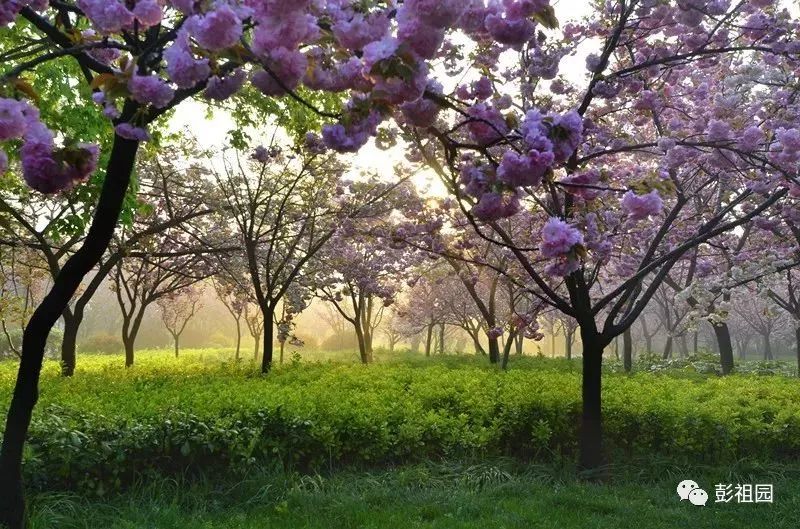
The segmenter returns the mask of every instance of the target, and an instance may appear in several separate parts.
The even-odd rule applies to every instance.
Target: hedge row
[[[40,488],[82,488],[100,493],[123,485],[137,474],[153,472],[167,475],[197,468],[242,469],[254,464],[279,464],[310,469],[345,464],[372,464],[446,457],[477,457],[502,454],[528,458],[549,458],[556,454],[572,456],[575,452],[580,408],[580,376],[576,370],[540,370],[533,367],[502,372],[474,365],[393,365],[305,365],[279,369],[264,378],[245,368],[188,366],[179,371],[156,365],[130,370],[105,368],[82,373],[68,381],[46,375],[42,397],[32,425],[25,465],[27,480]],[[747,458],[765,461],[800,455],[800,386],[796,378],[739,376],[692,379],[646,374],[629,376],[609,374],[604,377],[604,408],[606,440],[611,456],[662,454],[682,463],[702,461],[721,463]],[[0,377],[0,386],[10,384],[10,376]]]

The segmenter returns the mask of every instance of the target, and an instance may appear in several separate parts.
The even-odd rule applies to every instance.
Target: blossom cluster
[[[61,148],[56,148],[53,133],[41,122],[38,110],[26,102],[8,98],[0,98],[0,141],[22,139],[23,143],[20,152],[22,175],[28,185],[32,188],[43,193],[54,193],[70,188],[76,183],[87,179],[96,169],[99,152],[98,146],[81,143],[69,143]],[[6,152],[0,149],[0,172],[8,169],[8,158]]]
[[[582,139],[583,120],[577,112],[543,114],[537,110],[530,110],[518,130],[521,142],[505,151],[496,168],[489,164],[477,161],[473,156],[463,157],[459,179],[467,194],[478,200],[471,213],[480,220],[494,220],[514,215],[519,209],[519,187],[536,188],[542,183],[543,178],[559,164],[568,160],[578,147]],[[481,144],[487,144],[497,140],[510,132],[501,115],[492,107],[481,103],[473,106],[470,114],[474,120],[469,123],[471,137]]]
[[[552,275],[565,276],[570,274],[580,268],[580,263],[575,249],[584,243],[583,234],[576,228],[563,220],[553,217],[547,222],[542,230],[542,242],[540,246],[540,252],[543,257],[556,260],[546,267],[546,272]]]

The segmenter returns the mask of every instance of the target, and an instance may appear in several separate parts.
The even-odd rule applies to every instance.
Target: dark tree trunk
[[[132,367],[134,364],[134,343],[129,339],[124,339],[123,341],[125,349],[125,367]]]
[[[134,363],[134,353],[135,343],[148,303],[144,301],[142,305],[138,310],[133,318],[128,320],[123,319],[123,332],[122,339],[125,346],[126,360],[126,367],[131,367]]]
[[[362,360],[363,362],[368,364],[373,362],[374,357],[373,342],[373,337],[371,329],[370,330],[368,326],[364,328],[363,336],[364,340],[364,348],[365,354]]]
[[[581,336],[583,344],[582,397],[582,409],[581,426],[579,442],[580,456],[579,454],[580,467],[585,470],[593,470],[601,466],[603,462],[601,396],[602,354],[604,346],[596,332],[581,329]]]
[[[38,398],[38,385],[47,338],[52,328],[65,309],[83,279],[99,261],[110,243],[127,189],[135,159],[138,142],[123,139],[116,136],[107,167],[105,179],[92,224],[81,248],[66,261],[61,271],[55,279],[52,288],[34,312],[23,334],[22,356],[11,402],[8,410],[0,458],[0,525],[5,525],[10,529],[23,529],[25,522],[25,503],[21,472],[23,449],[33,410]],[[128,103],[122,114],[130,116],[134,107]]]
[[[668,334],[665,343],[663,354],[663,359],[669,359],[672,355],[673,343],[673,339],[672,335]]]
[[[796,350],[798,369],[798,375],[800,378],[800,326],[796,328]]]
[[[427,327],[427,331],[425,349],[425,354],[427,358],[431,355],[431,351],[433,335],[433,324],[429,324]]]
[[[572,358],[572,353],[573,339],[572,341],[571,333],[565,333],[565,356],[567,360],[571,360]]]
[[[507,369],[511,349],[514,344],[514,341],[516,336],[514,333],[510,333],[504,347],[502,362],[501,367],[503,370]]]
[[[491,364],[497,364],[500,360],[500,354],[499,339],[496,337],[487,336],[489,345],[489,360]]]
[[[693,333],[692,352],[693,356],[698,354],[699,342],[699,331],[695,330]]]
[[[372,354],[370,350],[367,341],[367,337],[364,332],[359,323],[355,323],[355,333],[356,331],[357,340],[359,348],[359,353],[362,364],[367,364],[371,363],[372,359]]]
[[[477,331],[473,332],[470,331],[470,335],[472,338],[476,356],[479,354],[485,357],[486,352],[480,343],[479,336]]]
[[[262,310],[262,313],[264,325],[263,332],[263,352],[261,368],[261,372],[265,374],[269,372],[271,368],[273,360],[273,324],[274,308],[268,307]]]
[[[442,356],[444,353],[445,347],[444,342],[445,344],[445,324],[440,322],[439,327],[439,336],[438,353]]]
[[[689,355],[688,346],[688,345],[685,334],[681,334],[680,337],[680,341],[679,341],[681,357],[685,358],[685,357]]]
[[[177,335],[173,335],[174,343],[174,353],[176,360],[179,356],[179,345],[180,335],[176,334]]]
[[[632,368],[632,335],[630,327],[623,332],[623,363],[625,372],[631,372]]]
[[[713,326],[717,344],[719,348],[720,360],[723,375],[726,375],[732,372],[734,367],[734,359],[733,350],[730,333],[727,323],[723,323]]]
[[[61,375],[68,378],[74,374],[76,363],[76,352],[77,338],[80,327],[81,320],[77,314],[74,314],[70,311],[64,311],[63,316],[64,323],[63,338],[61,349]]]

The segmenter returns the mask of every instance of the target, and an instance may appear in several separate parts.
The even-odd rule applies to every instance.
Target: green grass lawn
[[[140,351],[135,368],[126,369],[118,356],[81,356],[73,379],[59,377],[57,362],[47,361],[25,458],[26,478],[33,492],[31,508],[33,528],[185,529],[410,528],[696,529],[701,528],[789,529],[798,527],[800,499],[800,383],[777,367],[756,365],[733,376],[721,377],[706,369],[707,360],[660,366],[628,375],[611,368],[604,374],[604,414],[609,467],[598,485],[579,479],[574,464],[580,405],[580,360],[514,358],[510,371],[499,371],[482,358],[397,356],[371,366],[348,363],[290,363],[263,377],[252,362],[233,363],[229,351],[186,351],[176,360],[169,351]],[[775,504],[718,504],[713,501],[715,483],[773,483]],[[683,479],[693,479],[706,489],[711,499],[705,508],[678,501],[675,487]],[[0,363],[0,412],[7,406],[16,365],[11,361]]]
[[[45,494],[34,497],[32,528],[171,529],[399,529],[404,528],[471,529],[589,529],[702,529],[796,529],[800,502],[800,470],[761,470],[731,475],[729,469],[680,470],[663,468],[656,478],[646,462],[625,468],[625,474],[610,484],[592,484],[578,481],[571,472],[544,467],[514,468],[503,462],[472,466],[448,464],[403,467],[389,471],[352,473],[342,472],[329,477],[258,474],[237,484],[205,482],[188,484],[159,480],[104,502],[86,501],[68,494]],[[774,504],[714,504],[713,483],[770,482],[776,487]],[[689,476],[708,490],[711,497],[705,508],[677,500],[676,483]]]

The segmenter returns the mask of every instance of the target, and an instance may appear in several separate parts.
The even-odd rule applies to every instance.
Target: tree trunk
[[[6,525],[10,529],[23,529],[25,521],[25,505],[21,469],[24,443],[38,396],[38,384],[48,335],[84,278],[99,261],[110,243],[127,189],[135,159],[138,143],[115,136],[114,143],[107,166],[106,175],[92,224],[81,248],[67,260],[49,292],[34,312],[23,334],[22,355],[12,398],[8,411],[0,456],[0,525]],[[133,104],[127,103],[122,116],[130,116],[136,108]]]
[[[798,369],[798,375],[800,378],[800,327],[799,325],[796,329],[796,350]]]
[[[631,372],[632,368],[632,333],[630,327],[623,332],[623,363],[625,372]]]
[[[521,333],[516,336],[515,340],[515,344],[516,354],[520,356],[524,355],[523,354],[523,347],[524,337]]]
[[[279,365],[283,365],[284,361],[285,341],[284,339],[284,341],[280,341],[279,356]]]
[[[479,354],[485,356],[486,352],[480,343],[479,334],[478,330],[466,329],[473,341],[473,345],[475,350],[475,354],[477,355]]]
[[[179,356],[179,345],[180,335],[176,334],[177,335],[173,335],[174,341],[174,353],[176,360]]]
[[[133,342],[129,339],[124,339],[123,341],[125,349],[125,364],[126,368],[134,366],[134,346]]]
[[[363,364],[369,364],[371,361],[371,355],[368,350],[365,336],[360,324],[356,323],[355,328],[359,349],[360,359]]]
[[[77,315],[65,310],[63,314],[64,327],[63,334],[63,339],[61,347],[61,375],[68,378],[74,374],[76,363],[76,351],[77,337],[80,327],[80,320]]]
[[[774,359],[772,351],[771,342],[769,334],[763,334],[764,354],[764,361],[770,361]]]
[[[717,325],[713,325],[714,332],[716,337],[716,341],[719,348],[721,366],[723,375],[726,375],[732,372],[734,367],[734,361],[733,350],[730,333],[727,323],[722,323]]]
[[[489,359],[491,364],[497,364],[500,360],[500,355],[499,338],[495,337],[487,336],[489,345]]]
[[[236,318],[236,341],[235,360],[238,362],[240,359],[241,333],[241,329],[240,320]]]
[[[363,329],[364,351],[364,357],[361,361],[367,360],[363,363],[372,363],[374,358],[373,345],[373,337],[372,332],[368,325]]]
[[[695,330],[693,333],[693,346],[692,344],[693,350],[693,355],[697,355],[698,354],[699,342],[699,331]]]
[[[567,360],[571,360],[572,356],[572,349],[573,341],[570,336],[569,333],[565,333],[565,356]]]
[[[581,329],[581,336],[583,344],[582,397],[582,409],[581,426],[579,442],[580,456],[579,454],[580,467],[585,470],[594,470],[603,464],[602,440],[601,385],[602,373],[602,354],[604,346],[596,332]]]
[[[440,322],[439,327],[439,336],[438,353],[441,355],[445,354],[444,353],[445,330],[445,324]]]
[[[663,354],[663,359],[667,359],[672,356],[673,342],[673,338],[671,334],[668,334],[665,343]]]
[[[551,357],[555,359],[556,347],[556,334],[554,329],[551,335]]]
[[[260,335],[256,335],[252,338],[254,338],[254,361],[258,361],[258,357],[260,348],[261,341],[261,337]]]
[[[433,324],[429,324],[427,327],[427,332],[425,350],[425,354],[428,358],[431,354],[431,350],[433,334]]]
[[[263,352],[261,368],[261,372],[265,374],[269,372],[271,368],[273,360],[273,322],[274,310],[271,306],[266,308],[262,309],[262,314],[264,323],[263,334]]]
[[[688,350],[688,346],[685,334],[681,334],[680,337],[680,341],[679,341],[681,357],[684,358],[689,354]]]
[[[516,336],[514,333],[510,333],[504,347],[501,369],[506,370],[509,361],[510,353],[512,347]]]

